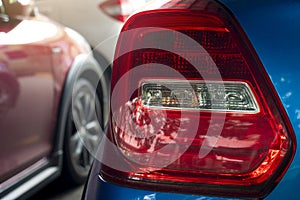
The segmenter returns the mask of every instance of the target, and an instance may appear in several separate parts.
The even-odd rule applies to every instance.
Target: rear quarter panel
[[[232,0],[222,0],[221,2],[232,12],[242,27],[248,37],[270,77],[280,97],[292,124],[296,136],[297,144],[300,137],[300,106],[299,102],[300,94],[300,82],[299,78],[300,72],[300,11],[300,2],[291,0],[283,1],[260,1],[246,0],[242,1]],[[300,183],[300,158],[299,151],[295,151],[297,152],[291,165],[283,178],[267,199],[300,199],[300,192],[297,190]]]

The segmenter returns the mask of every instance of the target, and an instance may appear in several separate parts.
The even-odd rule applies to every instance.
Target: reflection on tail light
[[[113,67],[111,111],[111,125],[108,135],[118,148],[116,155],[120,165],[128,166],[128,171],[120,171],[104,164],[100,173],[107,180],[120,184],[133,187],[175,192],[241,197],[252,197],[256,198],[266,196],[278,182],[291,162],[295,149],[295,140],[293,131],[279,99],[268,76],[245,35],[230,13],[215,1],[204,0],[200,1],[187,1],[167,7],[153,11],[145,11],[132,16],[124,25],[118,44]],[[128,37],[125,31],[131,31]],[[117,90],[117,95],[113,94]]]

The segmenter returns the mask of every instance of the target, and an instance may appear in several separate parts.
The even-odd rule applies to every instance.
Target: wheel
[[[76,81],[73,92],[73,103],[70,105],[66,127],[64,142],[64,161],[63,172],[64,178],[69,182],[77,185],[83,183],[88,175],[89,170],[93,161],[93,156],[96,152],[101,139],[102,132],[101,123],[100,125],[102,112],[98,95],[95,95],[96,91],[96,85],[86,78],[82,77]]]

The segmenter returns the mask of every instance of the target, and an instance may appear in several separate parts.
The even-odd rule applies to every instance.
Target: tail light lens
[[[164,108],[185,110],[189,109],[193,110],[206,111],[242,112],[253,113],[259,112],[259,109],[256,100],[249,87],[246,83],[238,82],[216,82],[208,81],[204,82],[194,81],[180,81],[170,80],[166,81],[158,80],[146,80],[141,85],[141,98],[144,107],[164,109]]]
[[[107,0],[99,4],[99,8],[104,11],[107,15],[112,17],[119,21],[124,22],[128,17],[131,14],[136,10],[140,8],[145,5],[148,0]]]
[[[295,152],[295,143],[294,134],[285,112],[269,78],[244,33],[228,11],[214,1],[199,0],[182,3],[171,2],[158,10],[141,12],[131,17],[124,26],[118,42],[113,68],[111,102],[111,122],[107,137],[118,147],[113,156],[115,161],[126,170],[121,170],[103,163],[100,174],[103,178],[112,182],[132,187],[160,190],[164,191],[223,196],[246,197],[265,197],[279,181],[289,165]]]

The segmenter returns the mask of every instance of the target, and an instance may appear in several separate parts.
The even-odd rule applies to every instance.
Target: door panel
[[[28,45],[23,46],[19,45],[13,46],[5,46],[0,49],[0,60],[1,64],[0,77],[0,99],[2,99],[2,103],[0,103],[0,128],[1,132],[0,149],[0,177],[5,177],[11,172],[22,168],[22,166],[42,157],[50,151],[53,129],[53,117],[54,87],[53,74],[51,68],[51,53],[47,47]]]
[[[6,18],[0,15],[0,164],[0,183],[14,174],[22,170],[29,165],[49,154],[52,144],[56,118],[55,93],[55,83],[53,74],[52,59],[52,50],[49,42],[52,38],[56,38],[58,31],[56,26],[46,21],[30,19],[30,18],[22,19]]]

